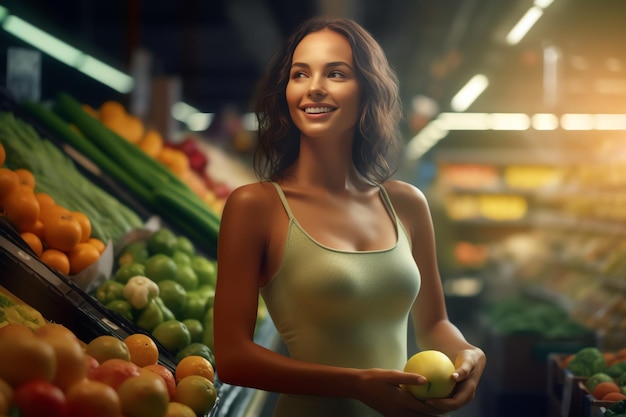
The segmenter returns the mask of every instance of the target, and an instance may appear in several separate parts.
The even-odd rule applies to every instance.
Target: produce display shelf
[[[118,314],[107,309],[67,277],[55,271],[43,263],[24,242],[6,219],[0,217],[0,285],[42,314],[47,321],[59,323],[73,331],[80,340],[86,343],[101,335],[110,335],[123,339],[129,335],[144,332]],[[164,347],[159,346],[159,362],[171,370],[175,370],[176,361]]]

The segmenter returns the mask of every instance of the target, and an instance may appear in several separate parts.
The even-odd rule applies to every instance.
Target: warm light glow
[[[421,131],[410,140],[406,148],[407,153],[406,154],[407,159],[412,160],[417,160],[430,149],[440,140],[444,138],[450,132],[442,127],[441,121],[436,119],[427,124]]]
[[[561,118],[561,125],[563,129],[568,130],[590,130],[594,128],[594,123],[593,116],[589,114],[564,114]]]
[[[493,113],[490,117],[490,129],[495,130],[527,130],[530,126],[530,119],[528,115],[519,113]]]
[[[252,131],[257,131],[258,129],[258,121],[255,113],[250,112],[243,115],[242,120],[242,126],[245,130]]]
[[[622,114],[597,114],[594,116],[595,122],[595,129],[600,130],[626,130],[626,115]]]
[[[482,94],[489,84],[489,80],[485,75],[477,74],[470,79],[457,93],[453,98],[451,102],[451,107],[454,111],[461,112],[465,111],[476,99],[476,98]]]
[[[447,130],[489,130],[489,117],[487,113],[453,113],[447,112],[439,114],[438,120],[440,120],[442,126]]]
[[[506,36],[506,42],[511,45],[514,45],[520,42],[527,33],[543,14],[543,11],[540,7],[535,6],[531,7]]]
[[[556,130],[559,126],[559,121],[557,115],[551,114],[540,113],[532,116],[531,121],[532,127],[536,130]]]
[[[535,6],[540,8],[543,9],[547,8],[548,6],[552,4],[554,0],[535,0],[534,3]]]

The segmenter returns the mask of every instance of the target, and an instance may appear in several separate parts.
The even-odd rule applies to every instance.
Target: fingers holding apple
[[[448,356],[441,352],[436,350],[425,350],[417,353],[410,357],[405,366],[403,371],[423,375],[426,379],[426,383],[419,385],[404,385],[403,387],[415,397],[421,400],[433,398],[448,398],[456,385],[456,379],[458,376],[455,365]]]

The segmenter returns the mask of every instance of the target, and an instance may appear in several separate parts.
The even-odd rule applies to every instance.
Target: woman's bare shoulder
[[[254,182],[237,187],[230,193],[226,202],[225,211],[229,208],[236,208],[247,211],[253,211],[267,209],[275,202],[276,196],[276,190],[270,182]]]
[[[412,206],[416,204],[426,204],[426,198],[423,192],[415,186],[407,182],[398,180],[388,180],[382,184],[394,204],[408,205]]]

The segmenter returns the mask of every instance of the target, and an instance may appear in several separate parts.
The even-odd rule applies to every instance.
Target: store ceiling
[[[622,0],[556,0],[531,34],[525,46],[508,49],[503,43],[504,35],[530,5],[533,0],[299,0],[147,0],[107,1],[73,0],[8,0],[3,2],[12,12],[118,68],[129,71],[134,53],[139,50],[148,51],[152,58],[152,75],[163,77],[177,77],[181,83],[181,99],[204,112],[218,112],[226,106],[234,106],[242,111],[249,110],[254,89],[267,59],[280,40],[306,18],[318,14],[332,14],[353,17],[361,23],[379,40],[400,77],[403,99],[407,104],[414,95],[423,94],[433,98],[445,109],[450,98],[471,75],[480,70],[498,71],[497,81],[508,88],[495,89],[495,96],[514,107],[512,95],[532,96],[540,93],[541,48],[548,42],[556,42],[573,50],[584,50],[593,53],[609,48],[617,48],[623,57],[626,2]],[[82,80],[80,75],[53,62],[43,61],[43,96],[50,95],[61,89],[71,92],[95,105],[109,98],[118,98],[117,93],[94,82]],[[533,89],[529,87],[514,76],[533,81]]]

